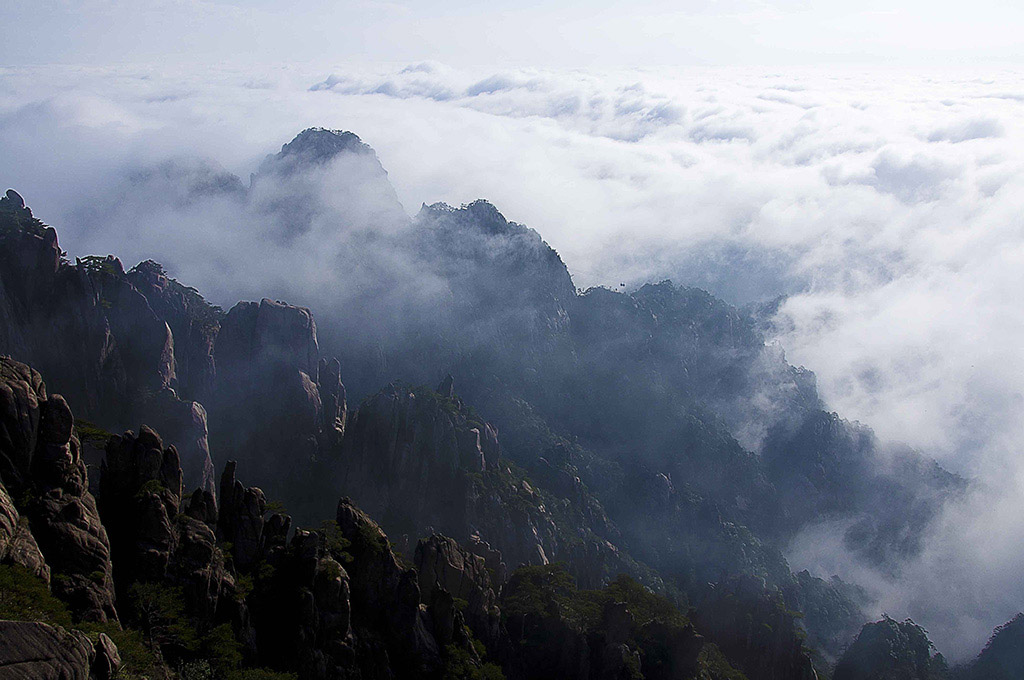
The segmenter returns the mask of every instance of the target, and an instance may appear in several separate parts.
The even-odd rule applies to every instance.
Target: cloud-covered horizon
[[[264,157],[309,125],[349,129],[375,148],[407,213],[426,203],[490,199],[508,218],[534,227],[561,254],[578,285],[634,286],[663,278],[706,288],[738,305],[785,296],[774,325],[789,362],[815,370],[825,402],[845,417],[869,424],[883,440],[903,441],[977,481],[984,491],[949,509],[930,535],[924,555],[896,583],[850,570],[829,530],[803,536],[790,553],[794,565],[852,577],[874,588],[889,615],[913,617],[930,629],[941,651],[956,657],[977,650],[991,629],[1024,608],[1024,589],[1016,572],[1024,543],[1017,517],[1024,508],[1024,465],[1019,461],[1024,432],[1024,307],[1018,299],[1024,265],[1024,77],[1014,71],[968,72],[836,69],[463,70],[430,61],[400,65],[210,70],[200,75],[184,67],[30,67],[0,69],[0,180],[20,191],[40,218],[58,227],[63,247],[73,255],[115,253],[129,265],[151,257],[222,305],[272,279],[274,268],[263,264],[233,278],[221,265],[234,257],[254,259],[229,202],[186,215],[167,199],[121,203],[126,177],[168,161],[250,177]],[[110,204],[123,205],[114,223],[101,220]]]

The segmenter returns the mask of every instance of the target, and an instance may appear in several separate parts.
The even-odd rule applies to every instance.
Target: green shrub
[[[147,644],[151,650],[168,650],[175,656],[193,653],[198,649],[200,641],[195,629],[185,617],[182,592],[180,588],[167,586],[160,583],[134,583],[129,592],[132,618],[138,625],[145,638]]]
[[[506,587],[502,599],[502,611],[505,616],[545,615],[555,606],[565,618],[586,628],[595,624],[600,617],[600,604],[591,592],[578,590],[575,581],[562,564],[543,565],[522,567],[514,571]]]
[[[492,663],[485,663],[481,665],[476,665],[469,652],[455,645],[448,645],[445,650],[445,664],[442,675],[442,680],[505,680],[505,676],[499,667]]]
[[[241,646],[236,639],[231,624],[225,623],[212,628],[202,639],[199,646],[201,656],[208,661],[215,672],[215,676],[220,677],[237,668],[242,661]]]
[[[88,442],[102,448],[113,435],[109,432],[84,419],[75,418],[75,426],[80,442]]]
[[[321,524],[319,532],[322,538],[326,552],[333,558],[340,563],[345,564],[352,562],[353,558],[347,550],[352,544],[344,537],[338,524],[335,520],[324,520]]]
[[[139,489],[136,494],[135,498],[141,498],[148,494],[153,493],[158,495],[167,490],[166,486],[162,484],[159,480],[152,479],[145,482]]]
[[[715,680],[747,680],[746,676],[741,672],[732,667],[724,655],[715,644],[708,643],[704,645],[698,658],[699,663],[703,668],[707,670],[709,677]]]
[[[670,601],[653,593],[629,576],[621,574],[603,589],[600,599],[605,601],[624,602],[638,625],[643,625],[652,620],[657,620],[670,625],[685,625],[688,621]]]
[[[239,574],[236,579],[236,599],[240,602],[245,600],[253,590],[255,585],[253,577],[247,574]]]
[[[64,604],[50,593],[45,582],[20,565],[0,565],[0,619],[20,621],[38,621],[68,628],[72,622],[71,615]]]

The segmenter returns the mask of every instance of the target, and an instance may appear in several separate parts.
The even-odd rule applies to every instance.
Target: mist
[[[704,288],[738,306],[783,298],[772,321],[773,339],[790,363],[812,369],[827,407],[873,428],[881,440],[907,444],[976,482],[969,497],[950,505],[926,538],[924,552],[895,577],[867,572],[845,553],[835,531],[820,527],[797,538],[789,553],[792,567],[861,582],[877,597],[879,612],[912,617],[930,631],[940,651],[955,658],[977,650],[992,629],[1024,607],[1020,513],[1024,508],[1024,468],[1019,453],[1024,430],[1024,310],[1018,301],[1024,253],[1024,122],[1024,79],[1011,70],[967,71],[712,68],[581,70],[455,68],[434,62],[375,66],[344,64],[194,71],[184,67],[19,67],[0,73],[0,153],[3,182],[21,192],[38,217],[55,226],[70,257],[114,253],[128,266],[155,258],[175,277],[224,307],[266,295],[313,308],[329,303],[342,313],[372,296],[412,315],[446,296],[443,285],[389,243],[402,239],[420,205],[489,199],[510,219],[532,226],[561,254],[580,289],[599,284],[628,289],[665,278]],[[266,157],[309,125],[351,130],[373,147],[395,193],[364,179],[378,170],[370,161],[335,164],[317,177],[293,177],[275,192],[305,199],[285,209],[311,213],[297,232],[282,236],[257,178]],[[353,332],[369,332],[367,313],[351,326]]]

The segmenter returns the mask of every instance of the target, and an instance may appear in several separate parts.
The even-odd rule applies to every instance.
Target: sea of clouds
[[[633,285],[665,278],[706,288],[738,305],[785,297],[775,318],[776,338],[792,363],[813,369],[830,408],[873,427],[882,439],[905,442],[977,482],[977,491],[951,507],[934,529],[923,555],[895,582],[851,568],[834,527],[821,526],[801,537],[790,550],[792,565],[853,578],[874,588],[882,608],[895,617],[912,616],[930,629],[940,649],[953,657],[977,650],[991,629],[1024,608],[1024,522],[1024,301],[1024,76],[1009,70],[942,72],[851,68],[766,70],[691,68],[611,71],[455,69],[436,64],[226,67],[197,72],[181,66],[0,68],[0,181],[19,190],[39,217],[56,226],[70,255],[118,253],[127,265],[151,257],[222,305],[275,272],[245,245],[244,225],[232,224],[228,213],[181,214],[165,201],[135,201],[116,229],[95,208],[120,201],[126,177],[169,159],[188,164],[205,157],[247,181],[262,159],[307,126],[350,129],[375,148],[407,212],[439,200],[456,205],[484,196],[509,218],[535,228],[563,256],[579,287]],[[240,254],[254,266],[224,268]]]

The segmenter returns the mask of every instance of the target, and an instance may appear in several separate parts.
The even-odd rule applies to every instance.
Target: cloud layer
[[[378,67],[344,65],[194,72],[187,69],[37,67],[0,70],[0,150],[2,181],[20,190],[39,216],[59,227],[63,245],[72,255],[118,253],[130,264],[147,257],[164,261],[172,273],[226,305],[269,284],[275,272],[246,246],[246,229],[227,200],[186,215],[167,199],[121,201],[127,177],[168,160],[192,168],[208,157],[243,178],[300,129],[316,125],[353,130],[376,149],[407,211],[437,200],[457,204],[486,196],[510,218],[536,228],[563,255],[579,286],[635,284],[667,277],[706,288],[739,304],[787,295],[775,323],[789,360],[815,370],[823,397],[843,416],[870,424],[883,439],[903,441],[940,459],[949,469],[977,478],[985,491],[952,508],[936,528],[923,558],[897,584],[864,574],[893,616],[913,615],[933,631],[942,650],[956,655],[976,648],[986,633],[1024,607],[1024,588],[1015,569],[1024,559],[1018,518],[1024,507],[1024,465],[1018,461],[1024,429],[1024,306],[1019,302],[1024,256],[1024,78],[1010,71],[968,72],[707,69],[594,71],[460,70],[430,62]],[[793,564],[842,573],[846,564],[825,530],[794,545]],[[254,265],[224,269],[239,253]]]

